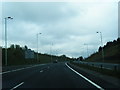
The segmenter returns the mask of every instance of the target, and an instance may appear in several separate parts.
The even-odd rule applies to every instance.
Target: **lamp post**
[[[51,51],[50,49],[51,53],[51,64],[52,62],[52,49],[53,43],[51,43]]]
[[[14,19],[11,17],[7,17],[3,19],[5,19],[5,65],[7,66],[8,65],[7,58],[7,20],[10,19]]]
[[[43,33],[37,33],[37,60],[39,63],[38,54],[38,35]]]
[[[97,32],[95,33],[100,33],[101,42],[102,52],[102,57],[104,63],[104,54],[103,45],[102,36],[102,32]]]
[[[56,56],[57,58],[56,58],[58,62],[58,51],[57,49],[56,52]]]

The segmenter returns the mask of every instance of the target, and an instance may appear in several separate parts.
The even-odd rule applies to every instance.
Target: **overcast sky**
[[[100,33],[96,33],[97,31],[102,32],[103,42],[104,46],[108,41],[116,40],[118,37],[118,2],[76,2],[46,2],[6,2],[2,3],[2,18],[9,17],[7,16],[13,17],[13,20],[7,20],[8,46],[12,44],[19,44],[20,46],[24,46],[26,45],[33,50],[37,51],[37,33],[43,33],[39,35],[39,52],[43,53],[47,53],[49,54],[51,53],[56,55],[60,55],[64,54],[71,57],[78,57],[80,56],[87,57],[87,46],[88,44],[88,51],[89,55],[97,51],[98,47],[101,45],[100,38]],[[2,34],[2,38],[0,38],[0,45],[4,47],[4,18],[2,21],[3,30],[1,30],[0,34]],[[50,52],[50,48],[51,50],[53,52]]]

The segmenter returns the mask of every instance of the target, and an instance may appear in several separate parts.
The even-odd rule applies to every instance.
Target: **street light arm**
[[[8,17],[8,19],[14,19],[12,17]]]
[[[11,17],[7,17],[4,19],[14,19]]]

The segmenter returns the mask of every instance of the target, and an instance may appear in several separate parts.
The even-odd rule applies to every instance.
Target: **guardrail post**
[[[101,63],[101,70],[103,66],[102,65]]]
[[[91,65],[94,67],[94,64]]]
[[[115,64],[114,69],[116,72],[117,70],[117,66]]]

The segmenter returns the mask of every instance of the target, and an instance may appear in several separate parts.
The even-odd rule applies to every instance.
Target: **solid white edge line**
[[[3,72],[0,73],[0,74],[4,74],[12,72],[18,71],[30,68],[40,66],[46,65],[44,64],[39,64],[41,65],[36,65],[29,67],[17,69],[9,71]]]
[[[13,90],[17,88],[23,84],[25,83],[23,82],[17,85],[11,89],[9,90]]]
[[[90,83],[101,90],[105,90],[103,88],[96,84],[95,83],[84,76],[73,69],[66,64],[68,63],[65,63],[67,67],[77,74]]]

